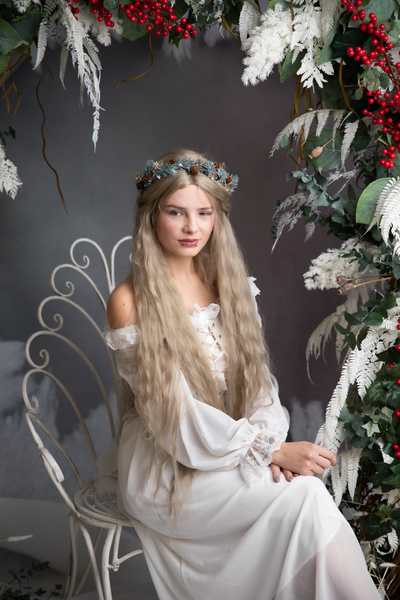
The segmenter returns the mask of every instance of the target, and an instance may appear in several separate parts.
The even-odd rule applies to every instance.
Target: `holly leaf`
[[[379,486],[386,478],[392,475],[392,471],[389,465],[385,463],[381,462],[383,463],[376,463],[375,466],[377,473],[376,473],[370,477],[370,481],[375,485]]]

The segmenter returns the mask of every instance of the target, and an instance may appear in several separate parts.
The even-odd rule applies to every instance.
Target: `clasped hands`
[[[316,474],[323,474],[326,469],[336,464],[336,455],[332,452],[324,447],[305,441],[299,442],[282,442],[280,449],[272,453],[272,462],[270,466],[274,481],[279,483],[282,471],[286,479],[290,481],[296,476],[301,475],[312,476]]]

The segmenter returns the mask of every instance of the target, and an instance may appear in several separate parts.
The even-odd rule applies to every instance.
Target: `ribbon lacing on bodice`
[[[209,358],[211,363],[211,367],[217,388],[217,393],[220,394],[227,389],[225,378],[225,373],[227,372],[226,349],[222,349],[220,341],[222,336],[220,334],[216,336],[214,331],[215,327],[215,322],[205,328],[198,329],[198,333],[206,335],[206,339],[201,341],[203,345],[209,348],[210,353]],[[226,363],[219,369],[217,363],[222,360]],[[212,341],[206,341],[211,337]]]

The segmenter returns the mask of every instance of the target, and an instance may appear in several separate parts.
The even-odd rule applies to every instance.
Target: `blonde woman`
[[[350,528],[316,475],[337,462],[333,452],[308,442],[286,443],[287,422],[268,368],[268,358],[255,301],[258,290],[247,272],[228,219],[230,194],[238,181],[221,166],[192,151],[177,150],[161,156],[157,161],[149,161],[137,184],[139,191],[133,237],[132,270],[127,278],[109,297],[106,340],[115,351],[118,369],[129,387],[120,399],[121,432],[118,461],[118,505],[132,520],[142,542],[146,559],[160,600],[303,600],[376,599],[380,597],[368,574],[360,548]]]

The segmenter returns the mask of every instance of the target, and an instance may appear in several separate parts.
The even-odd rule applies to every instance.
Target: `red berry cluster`
[[[373,12],[368,14],[369,19],[367,23],[365,10],[359,10],[363,3],[362,0],[342,0],[342,4],[352,14],[351,20],[355,22],[360,20],[359,29],[371,35],[374,49],[369,52],[360,47],[348,48],[347,54],[355,60],[364,62],[366,67],[374,66],[382,68],[388,75],[394,87],[392,93],[387,92],[382,95],[381,90],[365,91],[370,105],[378,104],[379,108],[371,110],[363,109],[363,114],[372,118],[372,124],[382,125],[382,132],[391,134],[396,145],[392,145],[382,150],[383,157],[380,161],[381,165],[387,168],[393,168],[394,164],[393,160],[396,156],[396,152],[400,154],[400,124],[394,124],[391,117],[384,116],[391,111],[400,112],[400,93],[399,89],[400,77],[400,61],[395,65],[396,73],[394,70],[386,52],[394,47],[385,31],[386,27],[384,23],[377,26],[377,17]]]
[[[70,7],[72,13],[75,17],[76,20],[78,20],[78,18],[76,15],[80,12],[79,8],[75,7],[74,4],[76,4],[80,1],[78,0],[65,0],[65,2],[67,2],[69,7]]]
[[[174,30],[185,39],[189,38],[191,33],[194,36],[198,33],[185,18],[181,18],[180,22],[177,22],[177,17],[173,12],[173,8],[168,5],[168,0],[161,0],[157,1],[153,0],[137,0],[126,4],[119,4],[120,10],[124,11],[126,18],[133,22],[137,21],[139,25],[146,25],[146,30],[150,32],[154,28],[157,36],[166,36]],[[104,21],[107,27],[114,27],[113,15],[103,5],[104,0],[88,0],[92,13],[97,16],[99,22]]]

